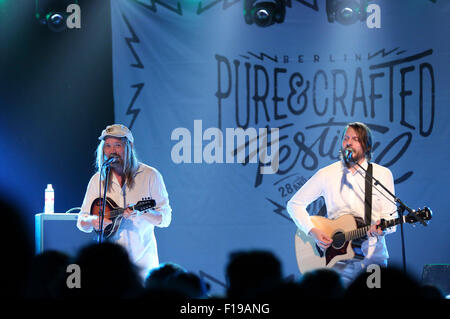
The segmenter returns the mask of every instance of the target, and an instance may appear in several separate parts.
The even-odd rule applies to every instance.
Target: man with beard
[[[77,227],[84,232],[100,231],[100,221],[98,217],[90,214],[92,203],[99,198],[103,198],[106,171],[104,163],[109,160],[114,159],[110,166],[106,196],[119,206],[125,209],[119,229],[108,239],[123,246],[128,251],[130,258],[139,268],[141,277],[145,278],[149,271],[159,265],[156,240],[154,233],[154,227],[168,227],[171,221],[171,209],[168,196],[162,176],[156,169],[138,161],[134,147],[134,139],[130,130],[123,125],[115,124],[106,127],[99,138],[100,142],[96,151],[96,164],[97,172],[90,180],[78,218]],[[154,208],[142,211],[129,208],[144,198],[149,198],[155,200],[156,204]],[[112,221],[105,218],[103,224],[103,228],[107,227]]]
[[[341,160],[319,170],[307,181],[287,203],[287,210],[293,220],[300,229],[314,238],[318,246],[324,250],[330,247],[332,240],[326,233],[313,224],[306,209],[308,205],[323,195],[326,206],[328,218],[335,219],[345,214],[350,214],[364,222],[366,218],[365,213],[367,209],[365,196],[366,184],[366,173],[355,162],[367,170],[371,159],[372,143],[371,131],[365,124],[357,122],[347,124],[342,135],[341,153]],[[362,242],[361,248],[362,252],[361,258],[337,262],[333,269],[340,273],[345,285],[347,285],[366,267],[371,264],[386,266],[389,255],[387,249],[384,235],[395,232],[395,227],[390,228],[383,231],[378,227],[381,219],[389,220],[396,217],[396,206],[391,197],[380,187],[375,185],[372,189],[370,222],[371,226],[367,234],[368,238]],[[372,168],[372,176],[379,180],[390,192],[394,193],[394,183],[392,174],[389,169],[371,162]],[[351,160],[347,155],[351,152]]]

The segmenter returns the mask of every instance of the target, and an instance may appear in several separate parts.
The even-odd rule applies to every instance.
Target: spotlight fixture
[[[266,27],[274,24],[275,23],[282,23],[284,20],[286,11],[285,4],[284,0],[244,0],[244,16],[246,24],[252,24],[254,23],[258,26],[262,27]]]
[[[50,30],[56,32],[60,32],[66,29],[66,24],[67,14],[63,12],[51,12],[47,14],[45,18],[46,22],[47,25]]]
[[[344,25],[349,25],[354,23],[358,21],[365,21],[367,17],[367,11],[368,0],[326,0],[326,10],[327,14],[328,22],[332,23],[337,22]]]
[[[36,0],[35,5],[35,14],[36,18],[41,25],[46,25],[51,31],[56,32],[60,32],[66,30],[67,26],[66,21],[69,15],[66,11],[67,6],[72,3],[78,4],[78,0]]]

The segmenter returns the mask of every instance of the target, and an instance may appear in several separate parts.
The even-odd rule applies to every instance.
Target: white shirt
[[[365,172],[360,168],[353,173],[340,161],[332,164],[321,169],[306,182],[287,203],[287,210],[297,226],[307,235],[313,226],[306,208],[309,204],[323,195],[326,205],[328,218],[335,219],[344,214],[350,214],[365,219],[365,207],[364,203],[365,197]],[[391,220],[397,217],[396,206],[393,198],[378,185],[372,189],[372,214],[371,221],[373,225],[379,219]],[[364,263],[366,265],[373,263],[380,264],[385,264],[389,257],[384,236],[379,237],[371,237],[362,243],[362,250],[365,256]],[[373,168],[373,177],[379,180],[390,192],[394,194],[394,183],[392,174],[389,169],[372,162]],[[385,234],[395,232],[396,226],[385,230]],[[368,165],[367,161],[364,161],[361,166],[367,170]]]
[[[150,198],[156,200],[156,206],[153,210],[161,212],[162,220],[158,227],[167,227],[171,221],[171,208],[169,204],[168,196],[162,176],[156,169],[141,163],[135,177],[135,182],[134,186],[131,190],[126,183],[121,187],[115,175],[111,173],[112,179],[111,190],[107,190],[107,197],[111,198],[117,205],[124,208],[131,204],[135,204],[144,198]],[[159,264],[156,239],[154,233],[154,225],[150,222],[148,214],[144,213],[142,215],[132,217],[128,219],[123,219],[117,232],[113,237],[113,241],[125,247],[129,254],[130,258],[141,270],[141,276],[145,277],[149,270],[158,266]],[[87,232],[92,232],[94,227],[83,228],[80,223],[81,220],[90,214],[91,205],[94,200],[99,197],[99,174],[98,172],[90,179],[78,219],[77,227],[82,231]],[[103,195],[103,184],[100,189]]]

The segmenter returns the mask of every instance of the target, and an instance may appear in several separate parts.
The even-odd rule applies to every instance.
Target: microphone
[[[113,163],[117,162],[117,158],[113,156],[114,157],[111,157],[103,163],[103,166],[107,166]]]
[[[348,148],[344,150],[344,158],[346,162],[354,162],[353,155],[353,150],[350,148]]]

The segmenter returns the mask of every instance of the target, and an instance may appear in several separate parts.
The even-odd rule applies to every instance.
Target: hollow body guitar
[[[370,228],[370,224],[359,227],[362,224],[358,222],[352,214],[345,214],[334,220],[319,216],[311,216],[311,220],[314,226],[322,231],[333,240],[331,246],[325,250],[319,247],[316,243],[314,237],[309,235],[298,229],[295,238],[295,244],[296,256],[299,269],[302,274],[315,269],[333,267],[337,262],[354,258],[364,258],[362,254],[355,254],[355,251],[359,251],[360,245],[354,242],[366,237],[367,233]],[[418,222],[414,216],[407,215],[391,220],[386,220],[382,219],[379,226],[382,230],[403,223],[413,223]],[[417,215],[425,221],[429,221],[432,217],[432,213],[430,209],[426,207],[417,211]]]
[[[123,214],[126,208],[122,208],[117,205],[113,200],[108,197],[106,199],[105,207],[104,218],[112,221],[112,223],[105,227],[103,237],[106,238],[113,236],[119,228],[123,218]],[[144,199],[133,205],[135,206],[126,207],[132,210],[143,211],[156,207],[156,203],[154,199]],[[102,208],[103,198],[97,198],[91,203],[90,215],[95,215],[100,217],[100,215]]]

